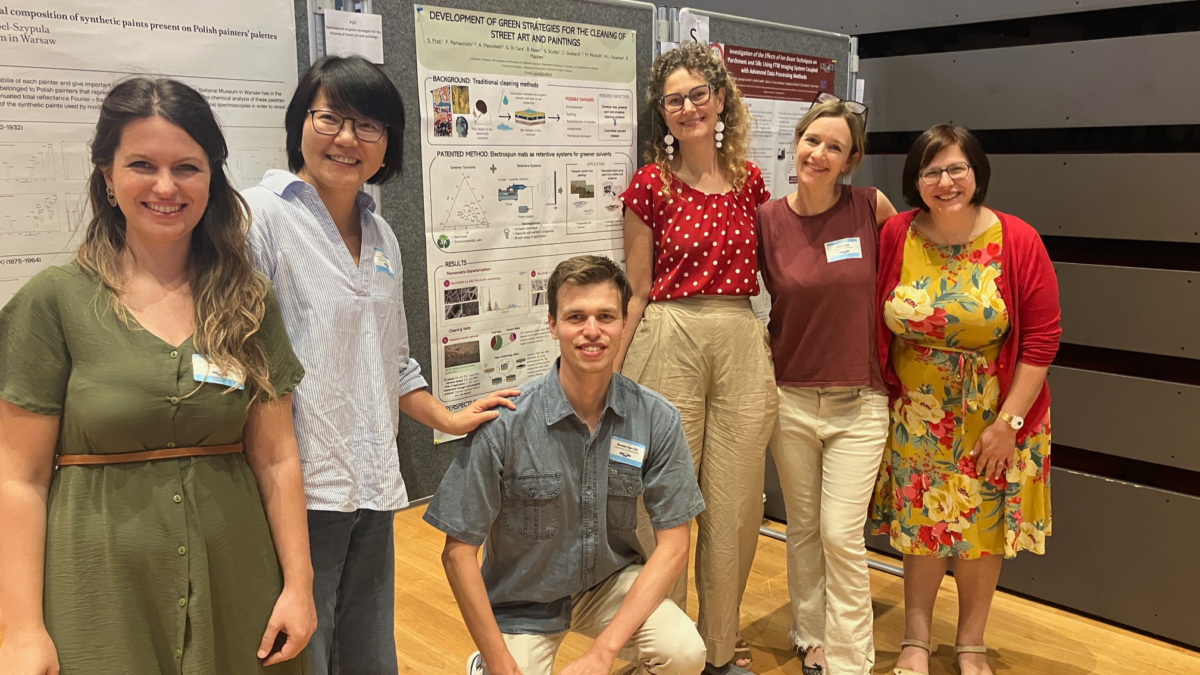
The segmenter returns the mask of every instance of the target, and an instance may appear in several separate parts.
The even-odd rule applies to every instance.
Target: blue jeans
[[[318,623],[308,647],[314,675],[397,675],[398,671],[394,634],[394,567],[393,512],[361,510],[347,513],[309,510],[308,515],[310,545],[314,576],[313,587]]]

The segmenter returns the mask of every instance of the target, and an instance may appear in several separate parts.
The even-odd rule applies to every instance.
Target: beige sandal
[[[957,655],[965,653],[971,653],[986,654],[988,652],[988,648],[984,645],[955,645],[956,665],[961,673],[961,665],[958,664]]]
[[[924,650],[928,653],[932,654],[932,647],[929,642],[920,640],[905,638],[900,642],[901,650],[907,646],[917,647]],[[928,673],[922,673],[909,669],[896,667],[893,671],[893,675],[928,675]]]

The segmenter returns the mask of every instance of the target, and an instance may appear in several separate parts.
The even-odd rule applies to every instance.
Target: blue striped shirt
[[[357,267],[316,190],[288,171],[269,170],[259,185],[243,191],[254,218],[247,238],[255,267],[274,282],[291,345],[305,368],[306,377],[293,393],[293,412],[309,510],[348,511],[363,509],[386,511],[404,507],[408,500],[398,461],[399,397],[427,386],[417,362],[409,356],[409,342],[402,296],[401,252],[394,234],[366,193],[357,195],[362,227],[361,255]]]

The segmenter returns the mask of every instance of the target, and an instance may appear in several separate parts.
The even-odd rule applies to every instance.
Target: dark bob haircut
[[[285,114],[286,144],[289,168],[294,173],[298,173],[304,165],[301,144],[304,126],[310,123],[309,111],[318,94],[323,92],[331,109],[351,117],[361,116],[377,120],[387,125],[387,147],[384,157],[384,165],[367,182],[371,184],[382,184],[401,172],[403,148],[404,114],[402,99],[396,87],[379,68],[360,56],[326,56],[313,63],[300,80]]]
[[[973,133],[965,127],[944,124],[934,126],[926,131],[915,141],[907,155],[902,175],[902,193],[907,205],[929,212],[929,207],[921,198],[918,185],[920,172],[927,167],[938,154],[947,148],[956,146],[960,148],[974,172],[976,183],[976,189],[970,203],[976,206],[981,205],[986,198],[990,177],[990,164],[987,156]]]

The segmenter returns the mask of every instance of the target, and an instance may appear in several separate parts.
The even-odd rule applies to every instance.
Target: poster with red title
[[[713,47],[722,54],[728,70],[735,80],[753,119],[752,138],[749,159],[761,168],[766,185],[774,197],[780,197],[792,191],[796,182],[793,135],[795,125],[807,111],[816,96],[823,92],[834,93],[835,60],[762,49],[714,43]]]

